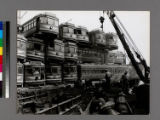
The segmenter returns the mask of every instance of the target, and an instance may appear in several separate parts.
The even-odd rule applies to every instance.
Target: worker
[[[108,91],[110,89],[111,81],[111,74],[107,69],[106,72],[105,76],[106,82],[106,86],[105,86],[107,89]]]
[[[122,76],[121,81],[120,81],[122,89],[125,94],[128,94],[129,87],[128,76],[127,77],[128,72],[126,70],[125,72]]]

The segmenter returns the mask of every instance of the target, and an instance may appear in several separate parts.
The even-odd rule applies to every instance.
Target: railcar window
[[[46,73],[52,73],[51,68],[46,68]]]
[[[63,27],[63,31],[64,33],[68,33],[69,31],[68,27]]]
[[[87,32],[86,31],[82,31],[82,35],[87,35]]]
[[[71,73],[72,72],[76,72],[76,68],[77,67],[73,66],[71,67],[70,68]]]
[[[28,29],[30,29],[31,28],[31,24],[29,23],[28,25]]]
[[[64,47],[65,46],[61,45],[61,52],[64,52]]]
[[[43,51],[44,48],[45,47],[39,44],[34,43],[36,44],[34,44],[34,49],[39,51]]]
[[[52,18],[48,18],[48,24],[53,25],[55,24],[55,20],[51,19]]]
[[[43,23],[47,23],[47,18],[45,17],[40,17],[40,22]]]
[[[69,33],[74,33],[74,29],[73,28],[69,28]]]
[[[18,67],[18,74],[23,74],[23,68],[22,67]]]
[[[98,34],[96,34],[96,38],[99,39],[102,37]]]
[[[58,26],[58,22],[59,21],[55,20],[55,26],[59,27]]]
[[[53,73],[58,73],[58,71],[57,67],[53,67],[52,70]]]
[[[64,68],[64,72],[65,74],[69,74],[70,73],[69,66],[65,66]]]
[[[38,67],[36,68],[37,67],[33,68],[33,74],[40,74],[42,70],[42,69]]]
[[[55,44],[55,50],[57,51],[61,51],[61,46],[59,44]]]
[[[76,53],[77,52],[77,48],[75,47],[70,47],[70,52],[72,53]]]
[[[82,30],[77,30],[77,34],[82,34],[81,31]]]
[[[28,29],[28,23],[26,26],[26,32]]]
[[[27,46],[28,51],[29,50],[33,50],[34,48],[34,44],[32,43],[28,43]]]
[[[26,68],[25,71],[26,71],[26,75],[33,74],[33,69],[31,68]]]
[[[34,25],[33,24],[33,20],[31,23],[31,27],[32,29]]]
[[[36,19],[34,19],[33,26],[36,26]]]
[[[20,41],[22,42],[18,41],[20,42],[18,48],[19,48],[24,50],[26,47],[26,46],[25,42]]]
[[[26,26],[24,24],[24,31],[26,31]]]
[[[34,44],[34,48],[37,50],[41,50],[41,45],[39,44]]]

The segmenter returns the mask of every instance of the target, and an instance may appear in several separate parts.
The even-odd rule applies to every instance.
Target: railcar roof
[[[59,27],[64,26],[69,27],[76,28],[74,24],[66,22],[59,25],[61,26]]]
[[[53,40],[58,43],[64,44],[63,43],[63,41],[58,39]]]
[[[76,29],[80,29],[88,31],[89,30],[85,27],[83,26],[77,26]]]
[[[35,43],[37,42],[41,44],[44,44],[42,39],[40,39],[33,37],[29,37],[28,40],[29,43],[31,41]]]
[[[53,18],[57,20],[59,20],[56,16],[55,14],[44,13],[42,14],[38,14],[36,15],[32,18],[27,21],[20,26],[23,26],[28,23],[34,19],[38,18],[39,17],[48,17],[46,16]]]
[[[21,40],[27,41],[27,37],[26,39],[23,34],[17,34],[17,39],[23,39]]]
[[[104,34],[106,33],[101,30],[97,29],[94,30],[90,31],[90,33],[99,33]]]
[[[45,65],[41,62],[30,61],[32,62],[27,62],[23,64],[26,66],[35,66],[40,67]]]
[[[128,65],[114,65],[116,64],[110,65],[105,65],[107,64],[103,65],[98,65],[92,64],[94,65],[86,64],[82,64],[79,66],[86,68],[98,68],[96,69],[101,68],[114,67],[128,67]]]

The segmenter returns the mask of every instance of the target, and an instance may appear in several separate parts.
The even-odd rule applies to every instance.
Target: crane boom
[[[120,29],[116,21],[115,20],[115,16],[116,16],[114,12],[112,11],[110,11],[106,14],[108,14],[109,18],[115,29],[124,48],[127,53],[127,54],[131,61],[133,66],[135,69],[139,77],[142,81],[146,83],[146,81],[145,77],[142,72],[135,58],[134,57],[134,56],[127,43],[125,39],[124,35]]]

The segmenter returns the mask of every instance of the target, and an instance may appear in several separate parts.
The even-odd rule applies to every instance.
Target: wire
[[[127,35],[128,39],[129,38],[131,42],[131,44],[134,50],[138,53],[144,58],[140,51],[139,50],[131,37],[128,32],[125,28],[124,26],[119,19],[118,16],[114,16],[116,17],[118,22],[119,22],[122,27],[124,31]]]

